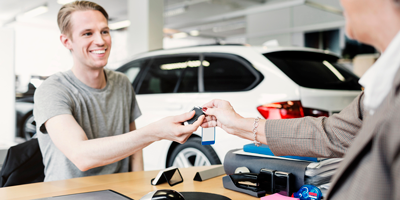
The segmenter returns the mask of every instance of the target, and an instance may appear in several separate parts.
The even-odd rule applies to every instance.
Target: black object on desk
[[[231,200],[231,199],[225,196],[224,196],[217,194],[201,192],[179,192],[184,196],[185,200],[202,200],[206,199],[211,200]]]
[[[265,168],[266,169],[281,171],[290,173],[293,175],[294,187],[294,191],[296,191],[302,187],[305,183],[304,181],[305,175],[305,171],[307,167],[310,163],[309,161],[295,161],[279,159],[261,157],[242,155],[232,153],[240,149],[235,149],[228,152],[225,157],[223,166],[227,175],[234,174],[236,169],[240,167],[246,166],[252,173],[259,173],[261,169]]]
[[[263,169],[261,169],[259,175],[258,174],[258,179],[259,187],[265,190],[267,194],[273,194],[274,192],[274,174],[275,170]]]
[[[178,168],[174,167],[172,167],[162,170],[160,170],[157,176],[151,180],[151,184],[154,185],[162,184],[163,183],[167,182],[170,186],[174,186],[175,185],[183,182],[183,178]]]
[[[294,191],[293,184],[293,175],[290,173],[278,171],[275,171],[273,179],[273,184],[274,184],[273,188],[274,192],[272,193],[278,193],[285,196],[291,196]]]
[[[88,192],[75,194],[65,195],[52,197],[37,199],[35,200],[77,200],[75,199],[84,200],[111,200],[109,199],[116,200],[134,200],[124,195],[112,190],[102,190],[100,191]]]
[[[257,179],[258,175],[259,174],[251,173],[242,173],[238,174],[234,174],[226,176],[223,177],[223,184],[224,188],[244,193],[256,197],[261,197],[266,195],[266,191],[259,187]],[[254,184],[252,185],[248,184],[244,184],[241,182],[249,182]]]

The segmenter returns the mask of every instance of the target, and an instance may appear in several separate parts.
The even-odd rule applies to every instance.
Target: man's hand
[[[194,132],[195,132],[202,123],[204,119],[204,116],[199,117],[193,124],[184,126],[182,123],[190,119],[195,115],[195,110],[190,112],[175,116],[166,117],[143,128],[149,131],[150,134],[154,133],[155,140],[160,140],[165,139],[177,142],[181,144],[185,142],[190,136]]]

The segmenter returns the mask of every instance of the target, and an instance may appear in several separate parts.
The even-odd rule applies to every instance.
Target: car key
[[[195,115],[193,116],[194,117],[184,122],[184,125],[193,124],[201,115],[205,115],[203,111],[202,112],[202,107],[196,106],[190,111],[194,111],[193,110],[195,111]]]

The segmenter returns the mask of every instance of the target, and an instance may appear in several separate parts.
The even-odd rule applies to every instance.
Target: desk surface
[[[156,186],[152,186],[149,181],[156,176],[159,171],[149,171],[133,172],[105,175],[95,176],[48,182],[29,184],[24,185],[0,188],[0,199],[11,199],[15,200],[26,199],[33,199],[70,194],[110,189],[116,191],[129,197],[138,200],[148,192],[161,189],[172,189],[180,192],[193,191],[214,193],[226,196],[233,200],[246,199],[260,199],[245,194],[225,189],[222,183],[222,176],[217,177],[201,182],[193,181],[193,178],[197,172],[215,167],[216,166],[207,166],[203,167],[179,168],[184,180],[184,182],[171,187],[166,183]]]

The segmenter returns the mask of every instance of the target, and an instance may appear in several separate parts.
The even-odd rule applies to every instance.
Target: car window
[[[200,66],[200,62],[197,58],[197,61],[191,61],[193,62],[193,66],[192,67],[188,67],[184,69],[183,69],[181,78],[180,79],[178,84],[179,86],[177,92],[179,93],[198,92],[198,67]]]
[[[163,93],[186,92],[198,92],[198,69],[200,61],[198,56],[190,56],[180,55],[178,56],[172,56],[166,57],[154,58],[150,66],[145,71],[143,80],[139,83],[138,94],[152,94]]]
[[[133,81],[136,77],[140,70],[140,68],[138,67],[131,67],[133,68],[129,68],[126,72],[125,74],[126,74],[132,84]]]
[[[116,70],[119,71],[120,71],[126,75],[132,84],[139,72],[141,67],[146,65],[148,62],[148,60],[144,59],[139,59],[141,60],[136,60],[129,63],[123,66],[119,69]]]
[[[332,55],[313,52],[286,51],[284,52],[277,52],[264,54],[264,56],[270,60],[274,64],[296,83],[301,86],[310,88],[321,89],[348,90],[361,90],[361,87],[358,83],[359,78],[344,67],[337,63],[338,58]]]
[[[254,84],[257,78],[245,65],[244,63],[240,62],[236,59],[231,59],[232,56],[228,57],[222,56],[205,56],[203,64],[205,62],[204,69],[204,92],[219,92],[238,91],[242,91],[247,89]]]

